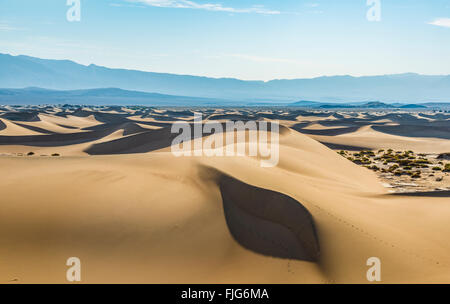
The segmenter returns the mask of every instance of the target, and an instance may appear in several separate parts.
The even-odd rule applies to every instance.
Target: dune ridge
[[[37,135],[0,135],[0,192],[0,283],[66,283],[67,257],[77,256],[82,261],[82,283],[366,283],[367,258],[378,257],[382,260],[382,283],[444,283],[450,281],[449,205],[447,196],[393,195],[383,186],[375,173],[348,160],[316,140],[376,147],[394,138],[401,139],[398,146],[431,149],[436,153],[447,153],[448,142],[445,138],[397,136],[375,131],[371,122],[387,114],[361,113],[306,113],[300,118],[286,110],[224,109],[205,109],[205,118],[214,113],[241,115],[284,117],[280,137],[280,162],[273,168],[261,168],[258,157],[243,156],[223,157],[176,157],[170,152],[171,138],[167,131],[176,117],[186,117],[192,112],[186,109],[45,107],[37,110],[40,122],[25,122],[41,128],[53,127],[42,122],[56,123],[75,128],[72,133],[45,134],[27,129]],[[357,127],[347,118],[363,120],[356,131],[337,135],[302,135],[302,129],[319,121],[324,128]],[[154,123],[147,119],[155,114],[173,119],[157,122],[159,130],[142,127]],[[13,126],[13,122],[1,116],[6,126],[2,132]],[[444,121],[443,116],[428,114],[435,121]],[[388,119],[403,120],[396,113]],[[60,153],[54,157],[40,156]],[[30,150],[36,154],[26,156]]]

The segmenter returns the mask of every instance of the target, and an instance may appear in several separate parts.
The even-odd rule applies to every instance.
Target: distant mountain
[[[351,108],[378,109],[386,109],[395,108],[399,107],[392,104],[388,104],[381,102],[377,101],[373,101],[373,102],[360,103],[354,104],[356,103],[344,104],[335,104],[337,103],[331,104],[324,104],[317,106],[320,108]]]
[[[291,104],[292,106],[307,107],[313,107],[322,105],[323,103],[315,101],[306,101],[302,100]]]
[[[405,109],[414,109],[427,108],[426,106],[417,104],[406,104],[408,105],[404,105],[400,106],[400,108]]]
[[[125,90],[114,88],[60,91],[58,90],[50,90],[32,87],[23,89],[0,89],[0,104],[12,104],[16,105],[35,104],[69,104],[92,105],[142,105],[165,106],[181,106],[204,105],[214,106],[215,105],[226,105],[231,103],[230,101],[210,98],[202,98],[167,95],[155,93],[149,93]]]
[[[290,106],[297,107],[311,108],[324,109],[421,109],[428,108],[428,106],[438,108],[445,108],[445,104],[450,106],[450,103],[436,104],[412,104],[392,103],[390,104],[377,101],[368,102],[352,103],[329,103],[311,102],[301,101],[290,104]]]
[[[266,100],[277,103],[289,103],[300,100],[314,100],[318,102],[336,103],[361,102],[369,100],[379,100],[383,102],[417,103],[422,102],[450,102],[450,76],[427,76],[415,74],[405,74],[361,77],[343,76],[322,77],[310,79],[274,80],[266,82],[260,81],[246,81],[228,78],[213,78],[148,72],[120,69],[112,69],[95,65],[86,66],[67,60],[52,60],[42,59],[26,56],[13,56],[5,54],[0,54],[0,87],[11,88],[39,87],[57,90],[73,90],[103,88],[113,87],[131,91],[154,92],[167,95],[188,96],[246,101],[255,100]]]

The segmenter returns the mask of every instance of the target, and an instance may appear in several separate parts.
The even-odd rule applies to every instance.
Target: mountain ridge
[[[313,78],[287,79],[276,79],[268,81],[254,80],[249,81],[232,78],[216,78],[177,74],[149,72],[127,69],[114,69],[93,64],[83,65],[70,60],[43,59],[24,55],[15,56],[0,53],[0,87],[13,88],[38,87],[57,90],[71,90],[109,88],[119,88],[124,90],[201,98],[248,101],[253,100],[266,100],[270,102],[294,102],[300,100],[316,100],[320,102],[360,102],[370,100],[379,100],[385,102],[405,102],[409,103],[432,102],[450,102],[450,75],[422,75],[415,73],[409,73],[373,76],[362,76],[356,77],[348,75],[324,76]]]
[[[231,101],[218,99],[195,97],[169,95],[154,93],[124,90],[119,88],[103,88],[76,90],[52,90],[36,87],[29,87],[21,89],[10,89],[0,88],[0,104],[21,105],[60,104],[89,105],[143,105],[166,106],[184,106],[207,105],[213,106],[221,104],[226,105],[231,103]]]

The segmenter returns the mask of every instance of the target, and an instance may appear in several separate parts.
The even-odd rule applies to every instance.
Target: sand
[[[382,283],[450,283],[450,233],[448,197],[391,195],[374,173],[347,160],[317,140],[349,145],[364,144],[375,147],[394,144],[392,137],[398,138],[397,144],[420,150],[433,147],[435,153],[449,152],[448,139],[433,137],[409,137],[384,133],[362,126],[352,133],[337,135],[307,135],[288,128],[280,135],[280,162],[273,168],[261,168],[258,157],[241,156],[229,157],[174,157],[161,129],[129,128],[123,117],[95,115],[82,118],[71,115],[63,118],[40,114],[42,128],[63,119],[65,125],[83,129],[103,124],[106,130],[73,131],[86,137],[74,137],[64,145],[54,145],[70,133],[57,133],[64,137],[23,138],[22,135],[49,136],[17,133],[14,144],[9,145],[4,136],[13,136],[16,131],[0,136],[0,192],[0,283],[66,283],[66,259],[75,256],[82,261],[82,283],[366,283],[367,259],[374,256],[381,259]],[[109,147],[122,147],[123,142],[130,146],[119,154],[107,154]],[[149,147],[148,139],[158,142],[148,152],[135,147]],[[94,147],[101,149],[103,156],[89,153]],[[35,151],[34,156],[18,156],[24,151]],[[39,156],[50,152],[59,153],[59,157]],[[1,118],[9,130],[14,122]],[[131,110],[132,122],[140,121]],[[154,122],[143,119],[140,127]],[[85,119],[89,121],[85,127],[80,122]],[[170,115],[160,110],[157,115]],[[109,115],[120,115],[124,113],[105,113]],[[325,130],[313,127],[308,130]]]

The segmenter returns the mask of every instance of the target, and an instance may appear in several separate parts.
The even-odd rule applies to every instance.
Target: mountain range
[[[212,78],[195,76],[148,72],[122,69],[113,69],[92,64],[87,66],[68,60],[50,60],[20,55],[16,56],[5,54],[0,54],[0,88],[16,89],[31,87],[38,87],[53,90],[59,90],[72,91],[69,95],[98,93],[107,91],[79,91],[105,88],[116,88],[142,94],[149,93],[162,95],[152,95],[153,100],[163,100],[163,94],[167,96],[166,100],[173,98],[185,98],[194,97],[192,101],[205,102],[229,101],[260,104],[273,103],[284,103],[288,104],[300,100],[313,100],[318,102],[341,103],[374,101],[408,103],[435,102],[450,102],[450,75],[432,76],[409,73],[405,74],[355,77],[351,76],[329,76],[307,79],[277,80],[267,81],[247,81],[230,78]],[[142,95],[134,97],[139,99]],[[113,92],[108,89],[108,93]]]
[[[164,106],[191,106],[202,105],[207,106],[226,105],[231,103],[227,100],[207,98],[183,96],[179,96],[124,90],[116,88],[86,89],[80,90],[51,90],[35,87],[30,87],[22,89],[0,89],[0,104],[21,105],[54,104],[91,105],[141,105]]]

